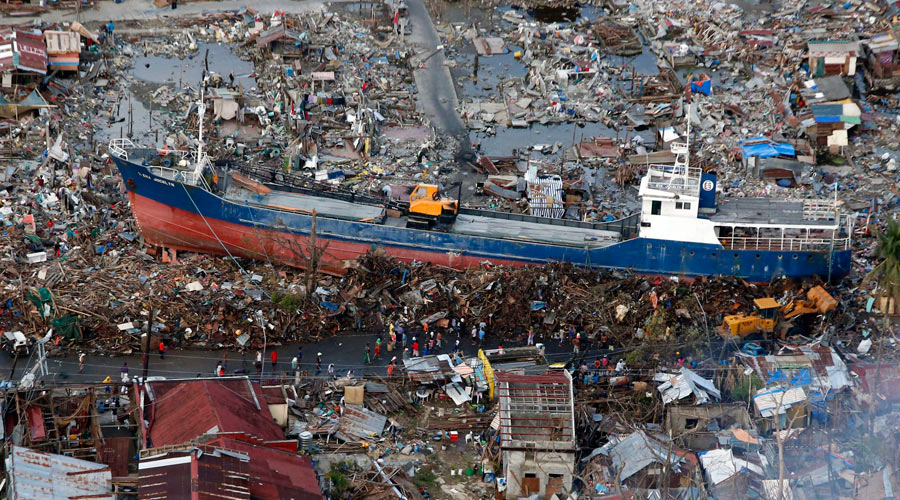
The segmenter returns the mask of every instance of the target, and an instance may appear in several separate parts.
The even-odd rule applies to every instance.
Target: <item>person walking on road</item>
[[[364,362],[367,365],[371,363],[371,349],[369,343],[366,343],[365,349]]]
[[[390,379],[392,376],[394,371],[396,359],[396,355],[395,357],[393,357],[389,364],[387,368],[387,377]]]
[[[335,370],[333,362],[328,365],[328,374],[330,378],[334,379],[335,377]]]
[[[298,358],[295,356],[291,361],[292,372],[296,373],[298,370],[298,364],[299,366]]]
[[[412,351],[412,356],[414,357],[418,357],[419,355],[419,345],[415,337],[413,338]]]
[[[273,372],[276,372],[277,362],[278,356],[277,351],[273,349],[271,352],[271,363]]]
[[[258,351],[257,354],[256,359],[255,366],[257,373],[257,374],[261,374],[262,368],[262,355],[261,351]]]
[[[528,346],[534,345],[534,331],[533,327],[529,327],[528,333],[527,344]]]
[[[78,360],[79,364],[79,374],[82,374],[84,370],[85,363],[85,359],[86,355],[84,353],[80,353],[79,356]]]
[[[159,355],[161,360],[164,359],[166,348],[164,341],[161,340],[159,344]]]
[[[121,369],[121,377],[123,382],[127,382],[128,380],[129,369],[127,363],[128,362],[124,363]]]
[[[316,355],[316,375],[323,372],[322,371],[322,354],[320,351],[320,353]]]
[[[217,377],[224,377],[225,373],[224,367],[222,362],[221,361],[217,363],[217,364],[215,372]]]

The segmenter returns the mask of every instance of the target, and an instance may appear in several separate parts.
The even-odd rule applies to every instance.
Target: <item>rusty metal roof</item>
[[[265,440],[284,440],[283,430],[274,421],[259,385],[244,378],[229,378],[218,380],[155,381],[148,384],[152,392],[153,410],[149,433],[153,446],[178,445],[192,440],[202,435],[223,432],[240,432]]]
[[[11,455],[7,460],[7,467],[10,481],[8,497],[19,500],[68,500],[73,498],[112,499],[116,498],[111,492],[111,470],[105,465],[66,456],[36,451],[23,447],[13,446]]]
[[[140,497],[160,500],[190,498],[194,489],[201,498],[218,498],[236,500],[247,500],[251,499],[248,457],[243,454],[230,452],[204,446],[188,450],[174,451],[142,459],[139,464],[139,487]]]

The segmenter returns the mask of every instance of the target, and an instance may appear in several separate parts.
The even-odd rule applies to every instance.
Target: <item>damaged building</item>
[[[556,493],[563,495],[572,489],[576,444],[574,420],[574,407],[571,375],[566,371],[549,371],[540,375],[520,375],[510,372],[501,372],[496,374],[499,402],[501,448],[504,474],[507,482],[506,498],[511,499],[537,494],[546,499]]]

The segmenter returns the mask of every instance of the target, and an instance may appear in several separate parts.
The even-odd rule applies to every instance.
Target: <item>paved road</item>
[[[411,29],[410,43],[417,55],[416,60],[420,61],[427,57],[423,65],[413,72],[418,90],[418,103],[436,129],[456,138],[460,141],[460,148],[456,151],[457,159],[462,155],[471,154],[472,150],[467,128],[457,113],[458,102],[454,83],[449,70],[445,63],[443,51],[435,51],[441,42],[423,0],[409,0],[407,4]]]
[[[376,335],[348,333],[317,342],[303,345],[302,368],[315,375],[315,358],[318,351],[323,353],[322,377],[326,375],[327,366],[333,362],[336,374],[342,376],[352,369],[356,376],[384,375],[391,355],[384,352],[381,360],[374,360],[371,365],[364,365],[365,344],[369,343],[374,353]],[[241,369],[255,377],[256,373],[254,366],[256,350],[244,353],[223,350],[213,351],[198,349],[180,350],[170,349],[162,360],[155,350],[151,351],[148,375],[172,378],[191,378],[199,376],[212,376],[218,362],[227,359],[226,363],[229,374]],[[49,376],[43,379],[49,385],[57,383],[98,383],[108,376],[118,379],[123,364],[127,363],[130,377],[141,375],[141,356],[137,354],[126,356],[103,356],[96,354],[87,354],[83,373],[79,373],[77,354],[60,357],[51,357],[48,361]],[[34,359],[20,359],[16,364],[15,373],[10,377],[13,360],[3,351],[0,355],[0,380],[20,380],[27,369],[34,366]],[[300,344],[291,344],[274,348],[278,353],[277,373],[285,376],[290,369],[291,358],[297,355]],[[572,358],[571,344],[561,346],[556,342],[543,339],[547,350],[547,356],[549,362],[566,361]],[[464,353],[468,355],[475,355],[478,348],[472,345],[470,338],[464,334],[460,344]],[[443,349],[437,349],[437,353],[451,353],[456,337],[449,334]],[[265,373],[267,378],[273,374],[270,356],[271,349],[267,349],[265,357]],[[490,335],[485,339],[485,348],[496,348],[499,342]],[[598,354],[590,351],[587,355],[591,362]],[[505,342],[503,346],[512,347],[515,343]],[[402,356],[397,354],[399,365]]]

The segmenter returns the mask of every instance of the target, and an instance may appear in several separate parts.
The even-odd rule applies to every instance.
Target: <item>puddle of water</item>
[[[659,73],[658,62],[658,57],[647,44],[642,45],[642,53],[634,56],[622,56],[610,54],[605,55],[602,59],[615,66],[626,66],[633,67],[636,73],[640,75],[655,75]],[[640,37],[643,44],[643,38],[639,36]]]
[[[576,6],[569,7],[555,6],[537,6],[529,13],[535,21],[545,23],[556,23],[573,22],[579,19],[581,8]]]
[[[523,78],[528,72],[528,68],[515,58],[514,53],[522,48],[509,44],[507,53],[498,55],[486,56],[478,56],[477,69],[475,64],[476,56],[474,51],[460,54],[456,57],[457,63],[454,74],[455,78],[463,77],[463,87],[459,88],[459,94],[468,97],[497,97],[497,86],[501,77],[505,79],[514,78]],[[472,76],[476,76],[478,80],[472,80]]]
[[[128,95],[123,97],[113,118],[117,123],[109,124],[106,117],[95,119],[94,123],[100,127],[95,134],[95,139],[102,142],[107,142],[113,138],[128,137],[129,127],[129,95],[131,98],[131,112],[133,124],[132,129],[133,134],[132,139],[136,144],[162,147],[166,134],[161,130],[157,141],[155,130],[162,126],[166,115],[158,109],[154,110],[152,130],[150,124],[150,111],[130,91]]]
[[[210,72],[219,74],[226,78],[231,73],[235,76],[235,80],[241,83],[246,90],[256,87],[253,63],[249,61],[243,61],[238,57],[230,46],[218,44],[205,44],[201,43],[196,54],[185,59],[169,58],[157,55],[146,55],[136,58],[133,72],[133,76],[138,79],[154,83],[175,85],[177,89],[179,83],[196,88],[201,78],[204,67],[204,55],[209,51],[208,59]]]
[[[616,130],[605,126],[601,122],[589,123],[582,125],[567,123],[534,124],[529,128],[509,128],[497,127],[495,135],[489,136],[481,132],[472,133],[473,140],[481,145],[481,154],[492,156],[506,156],[511,154],[514,147],[522,150],[538,144],[554,144],[558,142],[563,145],[557,153],[542,154],[538,152],[532,152],[532,157],[547,160],[564,157],[566,148],[572,147],[574,131],[574,142],[577,143],[597,137],[604,137],[617,138]],[[651,143],[656,139],[653,130],[635,131],[628,131],[622,130],[619,134],[619,139],[630,138],[640,134],[645,144]]]
[[[252,62],[241,60],[235,52],[232,46],[217,44],[206,44],[200,43],[198,52],[191,57],[180,59],[154,55],[146,55],[136,58],[131,74],[138,82],[130,87],[121,100],[113,118],[114,123],[110,124],[106,116],[98,117],[94,122],[98,127],[95,140],[106,142],[113,138],[128,137],[129,127],[129,100],[130,98],[132,129],[132,140],[139,145],[162,147],[169,131],[165,129],[170,113],[154,105],[151,125],[148,93],[154,85],[147,87],[146,83],[171,86],[178,89],[180,79],[182,88],[189,85],[194,88],[198,86],[204,67],[204,55],[208,49],[209,71],[226,77],[231,71],[234,75],[236,82],[240,82],[247,91],[256,87],[256,82]],[[135,89],[141,87],[140,92]]]

